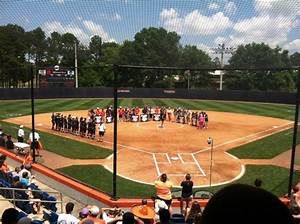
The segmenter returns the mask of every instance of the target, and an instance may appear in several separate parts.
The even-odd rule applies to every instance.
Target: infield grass
[[[290,129],[283,131],[253,142],[240,146],[239,146],[228,151],[226,151],[230,153],[241,159],[270,159],[286,151],[292,147],[293,129]],[[299,141],[300,137],[300,132],[298,132],[297,140],[298,139]]]
[[[287,193],[288,187],[289,169],[279,167],[275,166],[263,165],[247,165],[245,175],[240,179],[232,183],[241,183],[246,184],[253,185],[256,178],[259,178],[263,180],[262,188],[263,188],[273,193],[278,196],[281,196]],[[109,194],[111,194],[112,190],[112,173],[107,170],[102,166],[94,165],[76,165],[57,169],[57,171],[76,179],[93,187]],[[117,176],[117,196],[120,197],[142,197],[149,198],[155,194],[155,190],[153,185],[142,184]],[[208,188],[195,188],[194,191],[201,190],[207,190],[214,193],[229,184]]]

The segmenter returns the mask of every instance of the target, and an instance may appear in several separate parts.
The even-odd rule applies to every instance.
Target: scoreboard
[[[39,86],[42,87],[75,87],[75,75],[74,70],[67,68],[61,68],[58,66],[53,66],[55,67],[50,67],[40,70],[39,71]]]

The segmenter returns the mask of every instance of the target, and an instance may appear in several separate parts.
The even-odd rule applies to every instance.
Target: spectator
[[[159,222],[157,223],[164,224],[169,224],[170,222],[170,213],[168,209],[160,209],[159,212]]]
[[[195,222],[195,219],[197,215],[202,215],[202,213],[200,205],[198,202],[199,201],[193,201],[192,205],[190,209],[188,207],[187,212],[185,218],[186,223],[187,223],[191,224]]]
[[[5,162],[7,157],[5,156],[7,155],[1,155],[0,158],[0,171],[5,172],[3,173],[8,173],[10,170],[8,166]]]
[[[134,216],[132,212],[127,212],[123,214],[122,221],[123,224],[136,224],[134,223],[140,224],[144,224],[144,222],[137,217]]]
[[[22,164],[21,168],[21,172],[20,170],[19,175],[20,179],[25,171],[26,172],[28,173],[28,176],[31,180],[32,176],[31,174],[30,170],[31,172],[31,167],[29,166],[23,166]]]
[[[245,224],[262,223],[291,224],[293,223],[293,219],[287,207],[274,195],[260,188],[242,184],[234,184],[224,188],[219,191],[210,199],[203,212],[202,219],[202,224],[216,224],[223,223],[238,224],[242,223]]]
[[[147,200],[145,199],[143,199],[141,205],[135,206],[134,205],[131,209],[132,214],[133,213],[135,217],[137,217],[142,220],[145,224],[152,224],[154,221],[155,216],[155,212],[153,208],[148,206],[147,204]]]
[[[262,185],[262,180],[258,178],[256,178],[254,182],[255,187],[260,188]]]
[[[23,125],[20,125],[19,129],[17,133],[17,141],[23,143],[24,142],[24,138],[25,134],[23,129]]]
[[[182,189],[180,205],[181,213],[184,214],[186,213],[186,210],[189,206],[190,208],[190,202],[192,201],[192,197],[193,191],[192,192],[193,186],[193,181],[191,181],[191,175],[186,173],[185,180],[181,182],[181,185]]]
[[[11,175],[14,179],[14,177],[18,177],[19,179],[19,172],[21,171],[20,167],[16,166],[18,167],[15,167],[14,171],[11,171]]]
[[[1,135],[0,133],[0,147],[6,147],[5,140],[3,132]]]
[[[22,175],[21,180],[20,178],[20,182],[23,186],[28,187],[30,184],[28,173],[29,172],[23,172]]]
[[[65,207],[65,209],[66,213],[60,214],[58,217],[57,224],[75,224],[79,223],[79,221],[76,217],[71,214],[74,208],[74,203],[70,202],[68,202]]]
[[[89,215],[84,219],[80,221],[80,224],[81,224],[86,221],[89,220],[93,221],[94,223],[95,224],[105,224],[105,223],[102,219],[98,218],[98,216],[100,212],[99,208],[96,206],[92,206],[89,211]]]
[[[32,220],[31,218],[27,217],[22,217],[22,218],[18,220],[17,224],[31,224]]]
[[[23,166],[26,167],[30,167],[30,168],[32,167],[33,159],[31,155],[31,150],[28,150],[25,155],[23,161]]]
[[[122,220],[122,213],[121,209],[117,208],[119,207],[115,207],[113,208],[101,208],[102,213],[102,217],[106,224],[112,223],[116,223],[118,221]]]
[[[79,216],[80,220],[81,220],[87,217],[89,213],[89,209],[87,207],[83,208],[79,213]]]
[[[11,135],[9,135],[7,136],[6,147],[7,149],[12,150],[14,149],[14,146]]]
[[[7,209],[3,212],[1,220],[2,222],[2,224],[16,224],[18,220],[18,218],[19,212],[14,208],[9,208]]]
[[[172,199],[171,190],[173,185],[172,182],[169,181],[166,174],[164,173],[155,181],[156,195],[157,199],[163,200],[167,205],[171,213],[171,207]]]

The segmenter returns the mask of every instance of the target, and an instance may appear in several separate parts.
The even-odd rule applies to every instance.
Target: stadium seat
[[[183,215],[181,214],[173,214],[171,217],[171,223],[176,223],[177,224],[181,223],[185,223],[185,219]]]

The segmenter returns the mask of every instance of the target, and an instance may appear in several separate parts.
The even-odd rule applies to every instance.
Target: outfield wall
[[[244,91],[231,91],[227,90],[221,91],[212,90],[186,89],[173,89],[151,88],[119,88],[118,90],[120,98],[167,98],[190,99],[218,100],[235,101],[265,102],[274,103],[295,104],[296,96],[296,93],[274,92],[266,92]],[[37,88],[35,91],[35,98],[40,99],[69,98],[113,98],[113,88],[41,88]],[[30,99],[30,88],[0,88],[0,99],[3,100]]]

